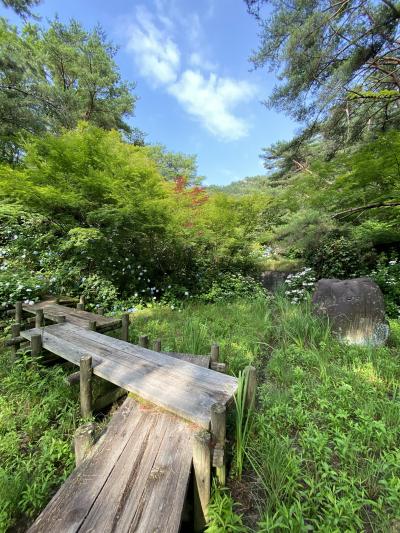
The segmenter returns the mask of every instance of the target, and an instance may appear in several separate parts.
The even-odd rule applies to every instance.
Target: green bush
[[[267,293],[260,283],[249,276],[244,276],[240,274],[221,274],[212,284],[210,289],[201,295],[201,299],[206,302],[214,302],[238,298],[258,298],[264,296],[266,297]]]
[[[384,295],[386,312],[389,317],[394,318],[400,318],[400,261],[398,258],[394,258],[388,261],[384,255],[379,258],[377,266],[371,273],[371,277],[374,279],[381,289]]]

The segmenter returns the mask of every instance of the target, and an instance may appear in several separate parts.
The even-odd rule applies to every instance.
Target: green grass
[[[312,315],[309,301],[296,307],[278,295],[275,299],[243,299],[227,303],[185,305],[181,310],[158,306],[133,314],[130,335],[133,342],[142,334],[162,339],[163,349],[200,354],[209,353],[212,342],[218,342],[230,373],[237,375],[250,363],[256,366],[259,379],[257,401],[248,435],[236,434],[231,424],[228,450],[231,454],[229,489],[214,488],[210,510],[209,533],[289,531],[354,532],[395,532],[400,528],[400,323],[392,320],[392,333],[388,346],[375,349],[345,346],[336,342],[325,323]],[[76,392],[64,384],[64,372],[60,367],[44,368],[26,358],[11,366],[8,352],[2,352],[0,369],[0,531],[18,530],[36,515],[73,467],[73,458],[70,445],[79,416]]]
[[[71,447],[72,438],[79,412],[76,394],[64,381],[65,374],[61,367],[44,368],[28,357],[21,355],[15,363],[11,364],[10,352],[4,350],[0,355],[0,531],[24,531],[28,523],[37,515],[47,502],[54,491],[68,475],[74,466],[74,459]]]
[[[309,302],[296,306],[279,296],[270,302],[262,300],[187,306],[181,311],[158,308],[135,314],[131,338],[147,333],[152,338],[162,337],[164,349],[208,354],[211,342],[219,342],[230,372],[236,374],[250,362],[257,367],[259,378],[258,397],[249,444],[246,448],[243,481],[231,479],[230,483],[240,505],[244,492],[250,494],[253,502],[252,517],[234,518],[235,508],[229,492],[214,491],[209,532],[234,531],[320,531],[325,532],[360,531],[382,532],[398,531],[400,516],[400,330],[399,322],[392,322],[392,335],[388,346],[380,348],[345,347],[331,337],[328,325],[312,315]]]

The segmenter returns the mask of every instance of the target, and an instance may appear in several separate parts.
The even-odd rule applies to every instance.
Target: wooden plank
[[[164,351],[160,353],[162,353],[165,355],[194,364],[201,366],[205,368],[209,368],[210,364],[210,355],[198,355],[182,353],[172,352],[164,352]]]
[[[210,421],[211,406],[215,403],[226,403],[230,401],[237,387],[237,379],[179,360],[158,352],[154,352],[89,330],[83,330],[70,323],[52,325],[44,328],[43,347],[72,362],[78,363],[78,355],[91,354],[94,362],[94,374],[138,395],[143,398],[203,427],[208,428]],[[33,329],[23,332],[25,338],[40,330]]]
[[[23,310],[30,313],[35,314],[36,310],[41,309],[44,311],[45,318],[51,319],[55,316],[59,315],[63,315],[66,317],[66,321],[81,327],[87,327],[90,321],[96,321],[99,332],[104,328],[109,329],[113,327],[117,328],[121,326],[121,320],[116,318],[100,315],[90,312],[69,307],[52,302],[46,301],[31,304],[23,304]]]
[[[138,411],[138,406],[132,398],[127,398],[122,406],[112,418],[102,439],[94,446],[92,451],[86,459],[73,472],[29,529],[29,533],[45,533],[49,532],[76,533],[80,528],[105,483],[126,446],[131,436],[135,431],[140,419],[137,415]]]
[[[71,324],[65,324],[62,328],[58,325],[48,327],[60,328],[54,330],[57,335],[67,340],[72,339],[76,340],[80,339],[85,346],[106,350],[108,354],[112,357],[117,349],[121,358],[128,356],[130,362],[132,358],[142,359],[152,364],[156,367],[171,370],[179,374],[201,379],[201,384],[206,384],[212,387],[218,387],[224,391],[226,387],[227,392],[236,391],[237,379],[231,376],[217,372],[212,372],[205,369],[182,360],[180,361],[161,352],[157,352],[114,338],[102,335],[96,332],[90,331],[84,331]]]
[[[166,414],[150,412],[139,413],[140,417],[136,432],[132,435],[124,451],[109,478],[99,494],[80,531],[85,532],[101,531],[103,533],[114,531],[121,518],[126,512],[126,508],[131,507],[133,511],[139,506],[146,481],[151,472],[154,461],[167,428],[168,421]],[[130,521],[125,526],[124,531],[129,531]]]
[[[179,531],[184,503],[191,470],[192,456],[192,432],[188,430],[187,426],[175,418],[169,424],[149,477],[147,478],[145,487],[140,502],[130,526],[129,531],[134,531],[138,533],[145,533],[157,531],[161,531],[160,526],[161,524],[163,533],[175,533]],[[115,532],[122,533],[127,530],[123,526],[129,522],[132,511],[131,506],[126,506],[125,513],[120,520]]]

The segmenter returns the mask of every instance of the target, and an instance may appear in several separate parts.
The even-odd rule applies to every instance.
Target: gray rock
[[[372,279],[364,277],[346,280],[332,279],[322,279],[318,282],[312,298],[315,312],[320,316],[328,317],[332,327],[332,331],[344,342],[349,344],[378,346],[386,344],[389,334],[389,327],[385,317],[385,312],[383,296],[379,287]]]

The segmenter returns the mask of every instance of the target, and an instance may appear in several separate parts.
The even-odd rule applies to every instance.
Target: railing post
[[[22,320],[22,303],[21,301],[17,301],[15,305],[15,322],[21,324]]]
[[[80,393],[81,415],[82,418],[88,418],[92,416],[92,357],[89,355],[85,355],[80,358]]]
[[[16,323],[11,326],[11,335],[12,339],[14,339],[20,336],[20,334],[21,328],[19,323]],[[15,343],[11,346],[11,350],[13,355],[13,359],[15,359],[17,355],[17,353],[20,347],[20,343]]]
[[[147,348],[148,350],[149,344],[149,339],[147,335],[143,335],[139,337],[139,345],[144,348]]]
[[[226,482],[225,450],[226,430],[226,406],[221,403],[215,403],[211,409],[211,430],[214,444],[213,459],[213,465],[216,469],[216,477],[220,486],[225,486]]]
[[[211,364],[220,362],[219,361],[220,353],[220,349],[218,344],[213,344],[211,347]]]
[[[156,339],[154,343],[154,348],[153,346],[154,351],[159,352],[161,352],[161,339]]]
[[[121,339],[124,341],[128,342],[129,340],[129,324],[130,322],[129,313],[126,313],[122,315],[121,322]]]
[[[38,309],[35,313],[35,328],[41,328],[44,324],[44,313],[43,309]]]
[[[39,356],[42,350],[42,335],[40,334],[36,334],[31,336],[31,356]]]
[[[208,507],[210,499],[211,487],[211,455],[210,446],[211,436],[208,431],[204,430],[196,433],[193,444],[193,461],[194,483],[194,531],[199,532],[203,530],[208,520]]]
[[[95,321],[89,321],[88,325],[88,329],[92,331],[96,331],[97,327],[97,322]]]
[[[78,427],[75,433],[74,438],[74,446],[75,460],[76,466],[79,466],[85,458],[89,452],[94,443],[94,426],[91,422]]]

